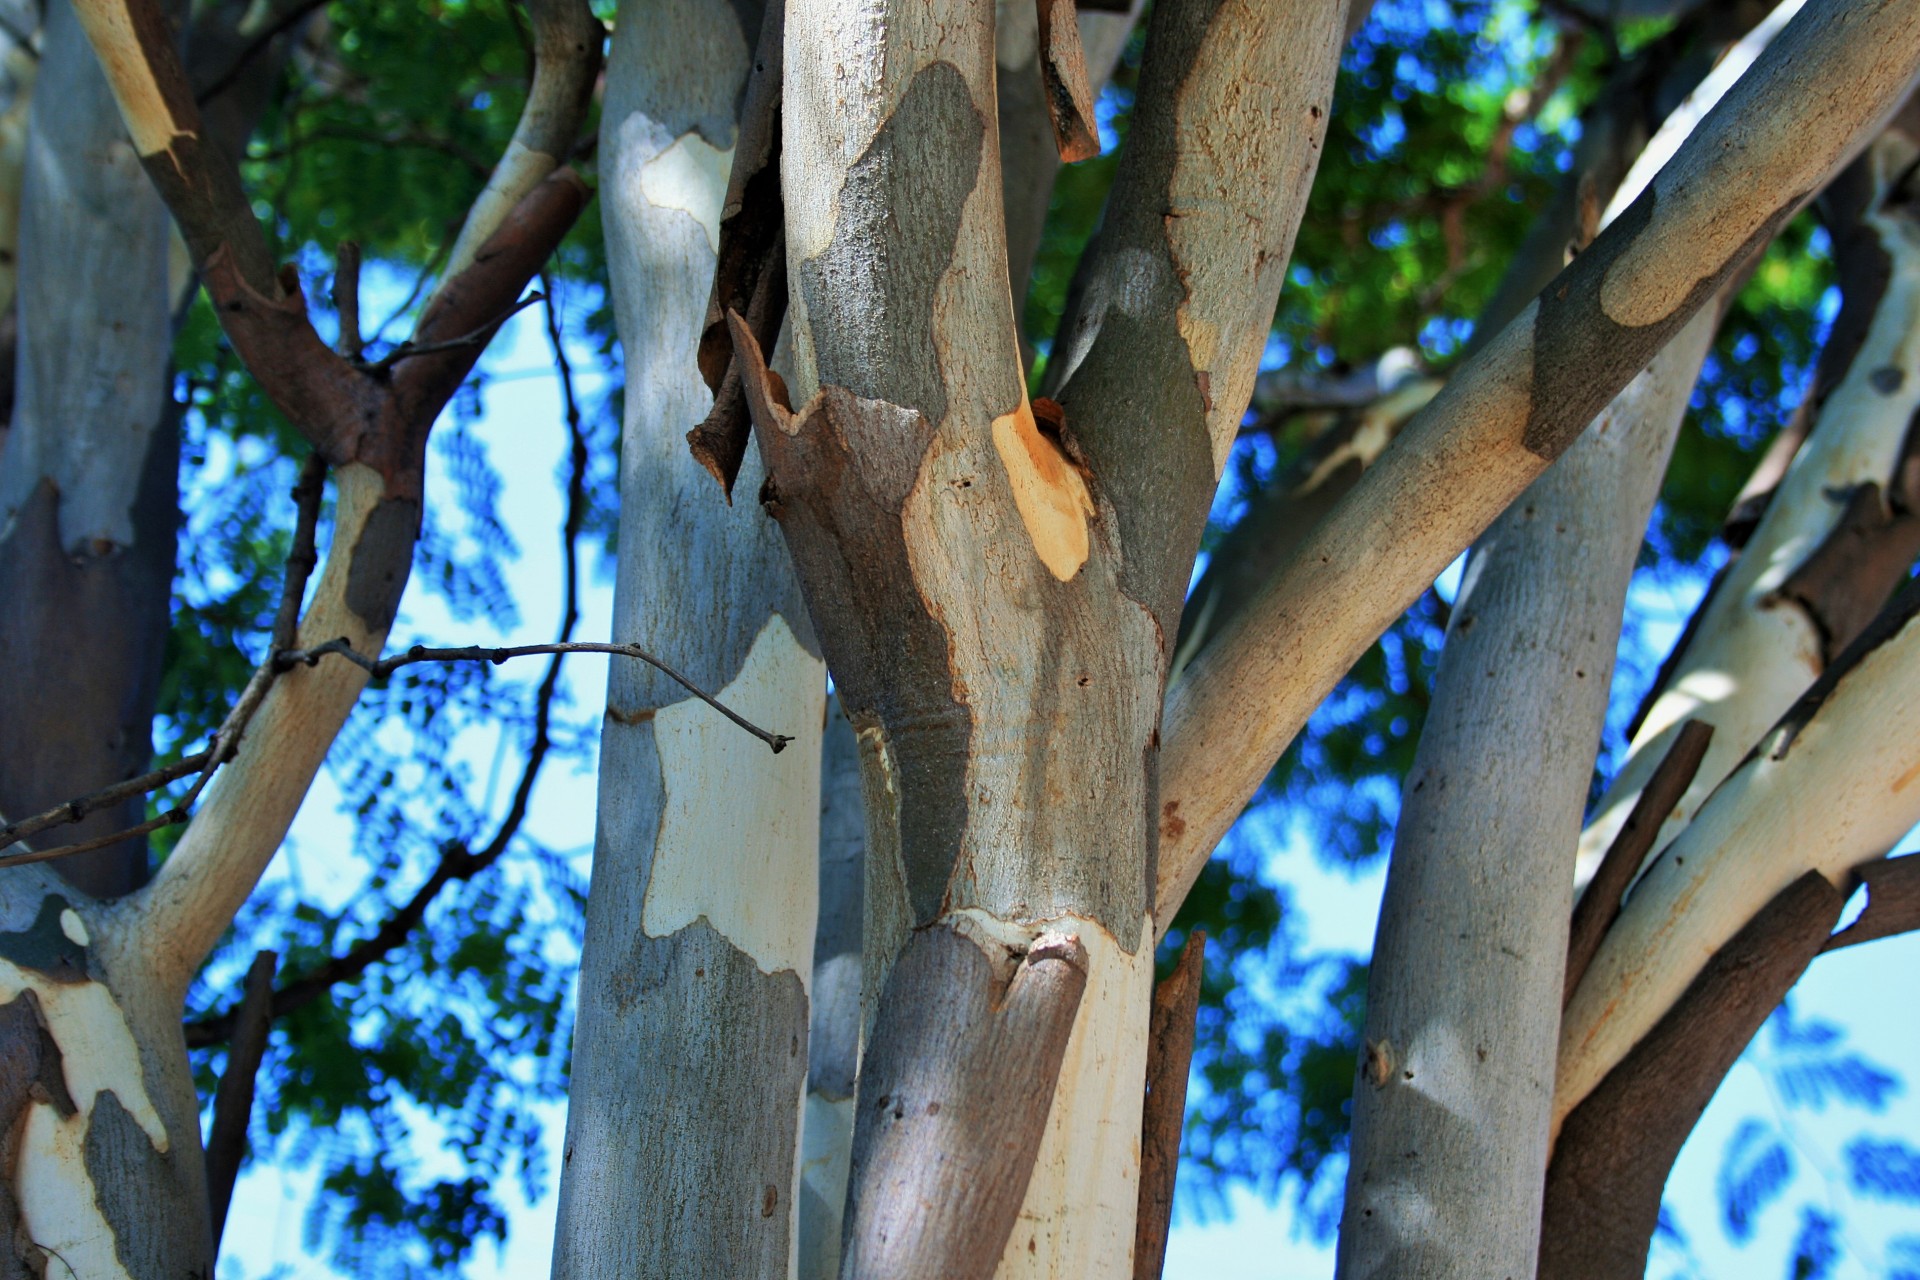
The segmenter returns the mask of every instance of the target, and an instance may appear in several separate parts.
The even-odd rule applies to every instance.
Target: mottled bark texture
[[[623,5],[616,28],[599,148],[613,297],[627,374],[621,478],[621,546],[661,551],[620,557],[613,635],[648,646],[753,721],[796,740],[776,756],[659,674],[629,663],[612,672],[602,738],[599,822],[586,925],[553,1275],[573,1280],[643,1276],[787,1277],[797,1258],[802,1111],[809,1060],[808,1002],[816,913],[824,675],[777,528],[754,503],[731,504],[687,448],[685,433],[714,403],[695,358],[712,288],[739,103],[761,19],[758,7],[715,0],[641,0]],[[749,450],[739,473],[747,494],[760,487],[760,464]]]
[[[210,1277],[213,1259],[198,1105],[179,1024],[185,989],[276,849],[365,678],[359,666],[338,662],[273,676],[248,725],[243,747],[222,770],[166,864],[150,883],[107,904],[71,890],[44,866],[13,866],[0,875],[0,1008],[30,992],[62,1068],[66,1095],[28,1089],[25,1108],[0,1119],[20,1146],[5,1168],[11,1255],[36,1265],[57,1256],[74,1275]],[[141,165],[183,230],[229,336],[265,389],[335,468],[338,502],[329,558],[295,642],[304,648],[344,636],[362,653],[378,652],[404,587],[418,525],[425,440],[434,418],[479,356],[477,339],[401,360],[377,374],[331,353],[311,330],[296,283],[279,273],[225,151],[207,144],[165,16],[148,0],[80,0],[75,10],[101,64],[131,141],[101,144],[116,173]],[[579,213],[587,193],[577,177],[560,172],[524,193],[487,233],[472,265],[444,286],[415,329],[420,344],[488,335]],[[119,460],[96,479],[78,471],[79,502],[40,512],[42,536],[79,539],[82,551],[117,536],[142,468],[126,465],[126,410],[142,393],[136,380],[102,420],[123,435],[115,448],[73,453],[78,464]],[[163,268],[154,284],[92,277],[90,300],[149,298],[164,357],[167,301]],[[31,257],[62,268],[58,247]],[[50,492],[35,476],[29,496]]]
[[[1907,94],[1920,61],[1920,26],[1902,3],[1822,3],[1815,0],[1780,35],[1641,196],[1437,396],[1268,584],[1234,627],[1192,665],[1168,704],[1162,772],[1162,855],[1196,870],[1311,711],[1363,650],[1544,468],[1806,198],[1858,149]]]
[[[1686,827],[1715,788],[1886,601],[1920,551],[1920,459],[1910,425],[1920,404],[1920,234],[1910,193],[1897,187],[1920,151],[1911,134],[1889,128],[1822,200],[1831,227],[1843,300],[1809,403],[1813,426],[1731,566],[1722,574],[1663,675],[1662,688],[1636,731],[1628,759],[1598,805],[1581,843],[1583,873],[1589,875],[1686,719],[1713,724],[1716,737],[1691,785],[1665,816],[1653,849],[1663,847]]]
[[[769,374],[744,320],[733,331],[770,476],[760,495],[783,528],[862,753],[868,813],[866,990],[885,991],[895,956],[932,930],[960,930],[916,978],[959,1007],[981,998],[998,956],[1050,931],[1078,937],[1088,977],[1056,1089],[1020,1093],[1046,1120],[1024,1206],[1010,1219],[981,1201],[971,1250],[993,1245],[1002,1275],[1126,1274],[1132,1252],[1150,957],[1156,754],[1166,650],[1214,482],[1243,412],[1322,135],[1344,13],[1337,1],[1287,9],[1199,2],[1160,5],[1150,29],[1136,124],[1097,245],[1085,263],[1052,401],[1026,399],[1008,286],[991,7],[897,2],[877,15],[849,2],[787,11],[782,169],[794,327],[793,393]],[[936,1234],[960,1229],[903,1212],[899,1186],[871,1164],[854,1171],[846,1267],[880,1256],[922,1257]],[[879,1003],[872,1031],[909,1073],[932,1069],[942,1049],[898,1004]],[[997,1135],[946,1128],[929,1137],[944,1158],[985,1168]],[[882,1114],[861,1103],[855,1151],[869,1150]],[[1010,1135],[1032,1120],[1009,1099],[1000,1126]]]
[[[146,770],[169,611],[177,514],[178,423],[165,383],[170,347],[166,212],[130,145],[116,103],[69,3],[49,5],[39,76],[41,109],[30,113],[20,227],[19,330],[12,425],[0,456],[0,639],[0,728],[0,813],[21,817]],[[147,878],[147,842],[136,838],[58,864],[67,880],[91,895],[108,899],[134,890]],[[134,797],[42,838],[42,846],[98,837],[138,823],[144,802]]]
[[[1554,1108],[1557,1127],[1671,1010],[1712,957],[1773,898],[1811,870],[1835,884],[1847,884],[1855,869],[1877,860],[1920,820],[1920,748],[1904,716],[1920,693],[1920,586],[1911,581],[1877,620],[1847,649],[1716,790],[1688,827],[1657,858],[1631,893],[1566,1010],[1561,1035]]]
[[[799,1280],[831,1280],[838,1275],[862,1027],[862,941],[864,910],[865,823],[858,741],[836,698],[829,699],[821,767],[819,906],[815,935],[809,1030],[808,1082],[800,1185]]]

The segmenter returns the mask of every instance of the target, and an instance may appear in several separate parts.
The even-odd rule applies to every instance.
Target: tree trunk
[[[799,1276],[804,1280],[831,1280],[838,1275],[862,1030],[862,940],[864,911],[865,820],[857,739],[836,698],[829,700],[822,758],[818,919],[815,936],[809,1035],[808,1084],[801,1179]]]
[[[152,750],[151,726],[168,626],[177,522],[178,422],[166,389],[171,339],[167,285],[168,222],[164,208],[127,140],[126,128],[84,33],[66,0],[50,4],[39,76],[39,109],[30,113],[21,226],[18,360],[13,420],[0,461],[0,600],[0,669],[33,676],[0,681],[0,813],[21,817],[147,770]],[[133,839],[59,863],[61,875],[94,897],[113,898],[137,888],[148,875],[146,841]],[[49,835],[54,843],[100,836],[138,823],[145,802],[135,797]]]
[[[784,176],[795,327],[794,399],[765,375],[742,325],[756,428],[772,477],[762,496],[782,523],[863,752],[868,806],[868,991],[880,992],[860,1094],[843,1275],[884,1274],[902,1258],[945,1256],[953,1274],[1126,1275],[1132,1246],[1151,948],[1155,761],[1166,650],[1213,484],[1246,402],[1323,127],[1344,6],[1308,6],[1283,20],[1234,5],[1164,4],[1153,21],[1139,115],[1166,125],[1136,133],[1053,367],[1061,406],[1026,400],[1007,280],[989,4],[956,11],[901,2],[879,19],[853,6],[814,6],[788,15]],[[1063,1018],[1073,1027],[1057,1058],[1034,1058],[1030,1086],[988,1104],[963,1073],[1052,1042]],[[940,1170],[964,1169],[995,1191],[962,1216],[916,1221],[910,1207],[939,1184]],[[936,1034],[921,1015],[931,1002],[958,1020]],[[1001,996],[1020,1020],[985,1013]],[[1084,994],[1059,968],[1085,970]],[[1125,292],[1146,264],[1145,295]]]
[[[694,360],[711,287],[739,99],[759,32],[758,17],[716,0],[648,0],[623,7],[611,59],[601,138],[610,270],[627,376],[615,638],[648,646],[751,720],[796,739],[777,757],[676,685],[634,663],[613,669],[602,741],[599,829],[587,916],[554,1275],[786,1277],[798,1258],[797,1190],[815,915],[824,673],[776,526],[749,500],[730,505],[684,441],[714,401]],[[749,455],[737,494],[751,496],[761,484],[758,461]]]

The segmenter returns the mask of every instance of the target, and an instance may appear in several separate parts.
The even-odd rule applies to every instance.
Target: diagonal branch
[[[228,338],[270,398],[336,469],[340,501],[329,559],[301,630],[306,643],[343,636],[360,653],[381,649],[407,579],[419,526],[426,443],[432,424],[479,357],[481,333],[494,328],[575,221],[589,194],[579,177],[548,162],[528,168],[510,154],[501,171],[514,176],[488,189],[499,201],[468,216],[471,259],[449,274],[417,323],[408,357],[388,368],[366,369],[328,348],[313,329],[295,275],[279,270],[228,156],[201,138],[201,122],[164,18],[154,0],[78,0],[77,9],[107,73],[138,154],[179,224]],[[166,939],[155,966],[158,978],[184,987],[281,841],[301,798],[365,683],[364,672],[332,663],[328,668],[262,678],[252,746],[228,767],[159,876],[129,905],[150,937]],[[550,0],[535,27],[538,67],[519,139],[573,138],[583,118],[601,41],[583,0]]]
[[[1197,659],[1167,705],[1162,770],[1161,859],[1198,868],[1312,710],[1377,635],[1562,451],[1597,412],[1872,133],[1906,94],[1920,65],[1920,27],[1898,0],[1852,3],[1814,0],[1779,36],[1644,193],[1513,322],[1453,378],[1210,651]],[[1743,180],[1727,182],[1728,157],[1736,157]]]

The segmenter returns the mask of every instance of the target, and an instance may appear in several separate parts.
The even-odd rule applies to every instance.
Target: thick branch
[[[1539,1271],[1540,1280],[1638,1280],[1645,1272],[1648,1247],[1659,1217],[1661,1197],[1674,1160],[1724,1076],[1824,943],[1847,898],[1824,877],[1811,870],[1790,883],[1716,952],[1673,1007],[1566,1122],[1547,1174]]]
[[[1643,195],[1526,310],[1460,372],[1314,533],[1230,632],[1192,667],[1167,707],[1162,780],[1162,859],[1202,863],[1316,704],[1379,633],[1559,453],[1602,407],[1878,125],[1904,96],[1920,63],[1920,27],[1901,3],[1820,3],[1816,0],[1777,38]],[[1725,180],[1730,155],[1739,159],[1743,181]]]
[[[528,9],[534,31],[535,67],[532,85],[514,134],[487,185],[474,202],[449,258],[442,288],[458,278],[526,196],[563,165],[578,139],[601,67],[605,30],[585,0],[529,0]]]
[[[1840,884],[1860,865],[1877,860],[1920,820],[1920,789],[1909,784],[1920,771],[1920,748],[1906,712],[1920,701],[1920,582],[1912,584],[1712,795],[1691,824],[1668,846],[1636,886],[1567,1007],[1562,1029],[1555,1097],[1556,1122],[1567,1115],[1672,1007],[1709,958],[1774,895],[1811,869]]]
[[[1867,904],[1854,922],[1828,940],[1824,949],[1829,951],[1898,935],[1920,929],[1920,855],[1910,855],[1868,864],[1858,870],[1857,879],[1868,893]]]
[[[1087,961],[1076,937],[1043,934],[1002,978],[980,945],[948,923],[917,932],[893,968],[863,1065],[860,1095],[864,1121],[856,1132],[842,1280],[873,1280],[938,1275],[953,1280],[993,1276],[1025,1193],[1087,975]]]

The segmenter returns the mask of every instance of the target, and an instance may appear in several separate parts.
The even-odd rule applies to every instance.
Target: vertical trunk
[[[744,324],[734,330],[771,479],[762,496],[785,529],[862,752],[868,810],[866,990],[877,995],[858,1108],[843,1275],[868,1275],[949,1249],[952,1274],[1126,1275],[1132,1248],[1148,994],[1158,721],[1166,654],[1210,492],[1245,405],[1323,127],[1344,6],[1310,5],[1284,18],[1234,3],[1165,4],[1156,14],[1139,112],[1161,126],[1136,132],[1072,321],[1071,363],[1056,365],[1061,404],[1026,399],[1008,285],[990,5],[933,6],[901,0],[878,14],[849,2],[788,14],[783,178],[795,325],[795,399],[766,374]],[[992,1190],[918,1221],[915,1196],[936,1196],[942,1169]],[[977,1085],[1020,1061],[1019,1087],[989,1099]]]
[[[1369,984],[1366,1048],[1356,1091],[1346,1212],[1340,1237],[1340,1273],[1353,1277],[1477,1277],[1529,1274],[1536,1253],[1570,899],[1567,876],[1605,709],[1626,586],[1671,445],[1717,322],[1718,307],[1705,309],[1580,439],[1476,544],[1454,612],[1429,717],[1403,799]]]
[[[0,652],[0,669],[34,676],[0,681],[0,813],[27,814],[145,770],[151,754],[151,724],[167,627],[177,521],[177,420],[169,408],[165,376],[170,346],[166,276],[168,225],[165,212],[128,139],[112,94],[67,0],[49,6],[36,109],[30,116],[20,237],[18,373],[13,423],[0,458]],[[148,874],[145,840],[131,840],[60,863],[62,875],[95,897],[113,897],[136,889]],[[58,841],[100,835],[136,823],[143,802],[135,798],[52,835]]]
[[[1568,866],[1574,852],[1607,701],[1627,585],[1671,448],[1722,313],[1717,299],[1689,320],[1651,363],[1477,542],[1453,613],[1432,706],[1403,799],[1369,984],[1366,1045],[1355,1095],[1352,1153],[1340,1250],[1341,1272],[1353,1276],[1467,1277],[1528,1274],[1536,1260],[1568,939]],[[1751,38],[1674,111],[1609,198],[1608,223],[1629,206],[1785,19],[1785,12]],[[1449,1175],[1462,1167],[1479,1171],[1470,1182]]]
[[[822,756],[818,920],[815,935],[809,1035],[808,1083],[800,1192],[800,1275],[801,1280],[832,1280],[838,1273],[853,1125],[861,1030],[861,982],[864,893],[865,822],[857,739],[836,698],[830,700]]]
[[[738,104],[760,22],[721,0],[648,0],[623,6],[612,53],[600,144],[612,283],[627,376],[615,638],[647,645],[750,719],[797,739],[778,757],[653,671],[625,663],[612,670],[602,749],[599,827],[584,949],[554,1275],[567,1278],[648,1275],[787,1276],[797,1256],[796,1197],[815,911],[824,675],[775,525],[749,500],[729,506],[683,440],[713,402],[694,359],[709,295]],[[751,496],[761,485],[757,459],[749,456],[738,493]]]

